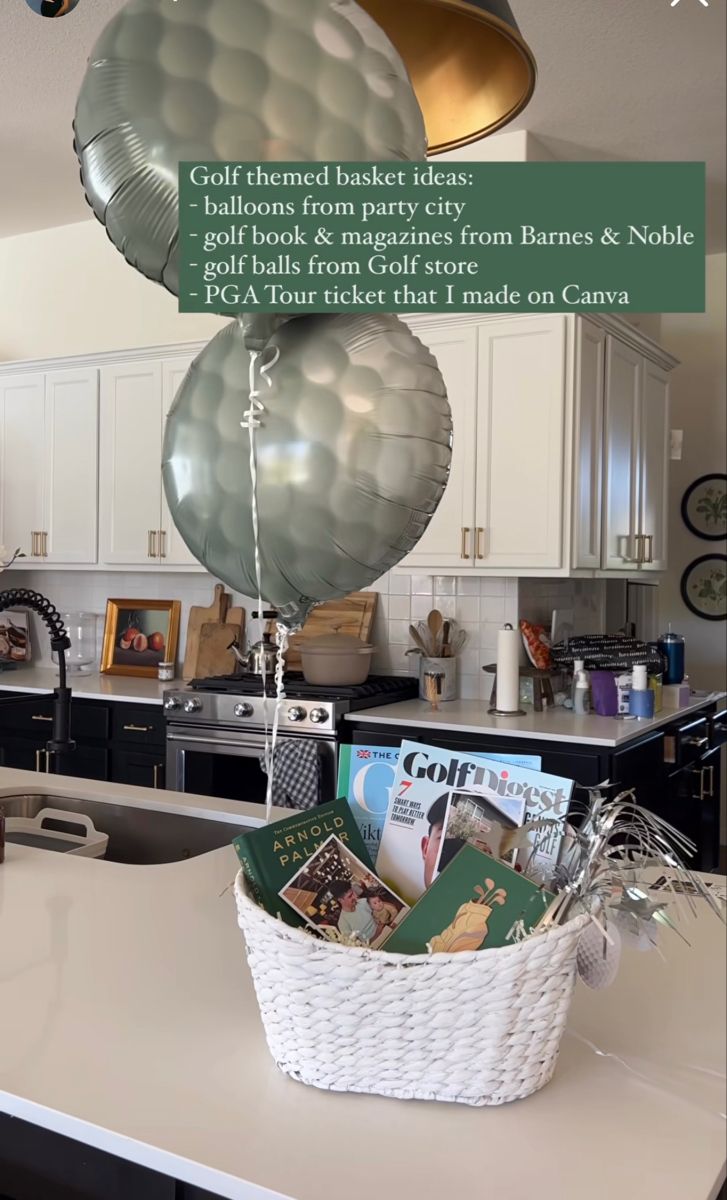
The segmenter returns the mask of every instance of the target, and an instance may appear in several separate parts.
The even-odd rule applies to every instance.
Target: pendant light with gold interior
[[[406,64],[425,119],[431,156],[469,144],[501,128],[517,116],[527,105],[535,88],[536,70],[535,58],[520,33],[507,0],[357,0],[387,34]]]

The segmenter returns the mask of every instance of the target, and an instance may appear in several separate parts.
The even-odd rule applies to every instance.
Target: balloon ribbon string
[[[253,530],[255,571],[258,608],[261,626],[261,640],[263,640],[265,620],[263,616],[262,577],[259,518],[257,461],[255,432],[260,426],[265,407],[260,398],[257,376],[258,351],[250,350],[249,385],[249,407],[244,414],[245,422],[240,424],[248,430],[250,448],[249,461],[251,484],[251,510]],[[270,821],[272,806],[275,750],[279,726],[280,709],[285,698],[284,681],[284,659],[288,638],[287,631],[278,623],[276,627],[276,644],[277,648],[275,677],[276,696],[271,739],[268,710],[266,663],[264,654],[261,660],[262,672],[264,743],[264,762],[267,779],[266,798],[266,824]],[[269,388],[273,385],[267,374],[278,360],[280,353],[277,348],[273,359],[261,368],[259,374]]]

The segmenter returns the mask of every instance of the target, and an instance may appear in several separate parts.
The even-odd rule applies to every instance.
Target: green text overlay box
[[[180,168],[181,312],[287,312],[698,312],[704,309],[705,171],[702,163],[595,163],[501,164],[432,162],[428,163],[292,163],[182,164]]]

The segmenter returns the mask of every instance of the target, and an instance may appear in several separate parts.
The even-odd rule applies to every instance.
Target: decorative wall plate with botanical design
[[[698,616],[708,620],[723,620],[727,618],[727,555],[711,554],[697,558],[684,571],[681,581],[681,595],[687,607]]]
[[[689,530],[697,536],[707,540],[721,540],[727,538],[727,475],[714,473],[699,477],[686,491],[681,504],[682,517]]]

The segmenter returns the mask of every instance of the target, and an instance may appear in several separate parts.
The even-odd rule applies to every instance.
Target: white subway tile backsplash
[[[433,602],[431,592],[427,595],[412,595],[411,600],[411,617],[412,621],[425,621],[429,613],[432,609]]]
[[[405,621],[408,627],[411,617],[411,596],[391,595],[387,597],[388,605],[388,615],[391,620]]]
[[[478,675],[461,673],[459,679],[459,689],[461,698],[467,700],[474,700],[480,698],[480,684]]]
[[[475,596],[479,597],[482,593],[481,588],[482,580],[478,578],[474,578],[463,576],[459,576],[456,581],[456,587],[458,596]]]
[[[457,598],[453,595],[439,594],[434,596],[433,607],[439,610],[445,619],[455,619],[457,614]]]
[[[504,597],[493,597],[489,596],[481,598],[480,605],[480,618],[486,622],[496,622],[503,623],[505,620],[505,609],[506,603]]]
[[[449,576],[434,576],[434,593],[440,596],[454,596],[456,593],[456,581],[455,577]]]
[[[398,643],[408,647],[410,641],[409,634],[409,626],[410,622],[407,620],[388,620],[388,627],[389,643],[394,644]]]
[[[389,595],[410,595],[410,575],[392,573],[389,578]]]
[[[517,583],[517,581],[507,581],[502,578],[488,578],[481,579],[482,587],[482,595],[488,597],[503,597],[506,593],[506,582],[513,582]]]
[[[433,576],[427,576],[413,575],[411,578],[411,595],[426,596],[431,597],[433,593]]]
[[[476,596],[458,596],[456,603],[456,618],[460,622],[478,623],[480,616],[480,598]]]

